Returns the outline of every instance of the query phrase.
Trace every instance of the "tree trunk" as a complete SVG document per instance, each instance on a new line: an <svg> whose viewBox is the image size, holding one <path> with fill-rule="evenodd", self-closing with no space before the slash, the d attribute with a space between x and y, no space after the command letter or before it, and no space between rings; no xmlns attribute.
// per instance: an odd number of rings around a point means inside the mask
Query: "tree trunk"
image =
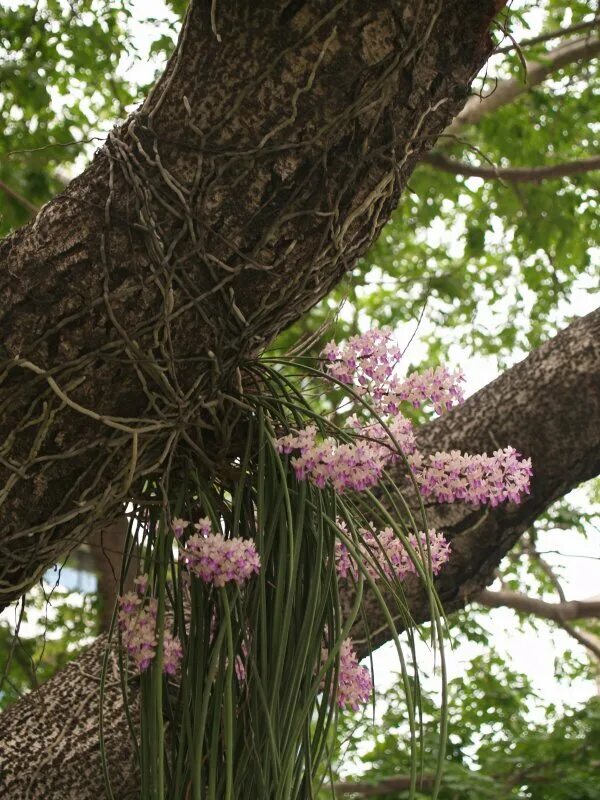
<svg viewBox="0 0 600 800"><path fill-rule="evenodd" d="M0 796L5 800L98 800L106 797L99 737L100 685L103 661L106 647L106 636L101 636L81 655L40 688L10 706L0 717ZM111 652L108 666L103 704L105 747L114 800L131 800L139 797L139 777L124 706L116 656ZM139 712L139 686L136 680L130 685L129 708L133 719L137 719Z"/></svg>
<svg viewBox="0 0 600 800"><path fill-rule="evenodd" d="M491 580L494 569L519 536L551 502L600 470L600 311L579 320L456 409L423 428L418 441L424 453L450 447L467 447L477 450L513 443L533 458L534 474L531 494L520 506L508 505L484 512L463 504L428 507L430 522L448 533L452 541L452 556L437 580L437 587L447 612L462 606ZM106 640L102 636L80 657L39 690L18 701L0 716L0 784L3 800L59 797L63 800L96 800L104 795L98 741L99 676ZM116 800L136 796L138 776L116 676L116 665L111 659L104 715L111 776ZM391 636L377 605L367 592L364 606L375 646ZM428 602L416 581L406 581L406 594L411 614L418 620L426 619ZM363 655L366 651L364 632L358 625L353 633ZM128 688L136 715L136 682Z"/></svg>
<svg viewBox="0 0 600 800"><path fill-rule="evenodd" d="M113 132L88 169L30 223L0 242L0 442L2 525L0 535L0 608L17 598L56 560L95 529L111 523L148 475L160 473L182 441L214 472L228 450L210 413L240 381L238 367L325 295L367 249L393 210L416 162L464 104L470 80L490 52L489 22L502 3L495 0L422 0L418 3L307 0L303 2L212 3L196 0L189 7L178 45L165 73L139 110Z"/></svg>

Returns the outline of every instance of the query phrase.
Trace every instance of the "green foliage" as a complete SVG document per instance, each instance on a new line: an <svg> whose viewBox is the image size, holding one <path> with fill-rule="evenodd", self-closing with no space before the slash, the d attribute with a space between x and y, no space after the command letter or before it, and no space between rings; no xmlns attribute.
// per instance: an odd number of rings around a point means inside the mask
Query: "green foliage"
<svg viewBox="0 0 600 800"><path fill-rule="evenodd" d="M43 590L40 586L29 593L25 605L16 609L18 624L14 626L9 619L0 620L0 710L11 704L15 700L42 684L79 653L97 633L98 621L98 602L95 594L87 594L57 586L52 588L46 583Z"/></svg>
<svg viewBox="0 0 600 800"><path fill-rule="evenodd" d="M64 188L65 177L73 167L85 141L93 137L103 138L101 129L125 116L125 109L134 99L134 89L118 72L119 63L131 49L131 1L126 0L117 4L109 0L79 0L75 4L63 0L41 0L37 2L23 2L13 7L0 7L0 180L31 203L40 206ZM3 193L0 202L0 236L23 223L31 216L25 205Z"/></svg>
<svg viewBox="0 0 600 800"><path fill-rule="evenodd" d="M560 711L551 706L544 708L533 692L527 677L512 670L502 658L493 653L473 659L462 677L449 682L449 743L439 800L504 800L508 798L529 798L533 800L597 800L600 796L597 755L600 750L600 698L594 697L579 707ZM346 716L339 739L344 742L345 762L352 760L359 765L361 780L379 784L383 778L405 774L411 760L405 744L405 709L402 696L395 684L381 699L386 708L375 724L357 716ZM436 756L437 702L435 697L423 694L424 753L423 775L428 777ZM371 795L379 800L407 800L407 791L397 791ZM432 798L431 790L424 788L417 798Z"/></svg>

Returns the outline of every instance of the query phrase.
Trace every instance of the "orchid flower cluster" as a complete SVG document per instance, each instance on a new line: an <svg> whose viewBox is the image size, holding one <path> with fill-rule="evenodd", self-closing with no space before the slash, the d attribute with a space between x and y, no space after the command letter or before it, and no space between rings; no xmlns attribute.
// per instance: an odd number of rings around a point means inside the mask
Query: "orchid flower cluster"
<svg viewBox="0 0 600 800"><path fill-rule="evenodd" d="M145 601L148 585L148 575L140 575L135 580L134 584L136 591L127 593L118 598L118 621L124 647L140 672L147 670L155 657L158 637L156 632L157 602L156 597ZM169 675L175 675L183 654L181 642L169 632L165 631L163 638L163 671Z"/></svg>
<svg viewBox="0 0 600 800"><path fill-rule="evenodd" d="M395 368L403 354L393 342L391 328L372 329L366 333L352 337L344 345L338 345L333 341L326 345L321 355L326 359L326 367L330 375L339 382L354 386L357 394L370 396L371 404L385 414L396 415L402 402L410 402L415 408L429 402L439 415L463 400L461 385L465 377L459 372L452 373L442 366L419 373L414 373L402 380L395 373Z"/></svg>
<svg viewBox="0 0 600 800"><path fill-rule="evenodd" d="M307 480L322 489L330 485L336 493L365 491L380 483L388 466L403 460L424 497L443 503L460 501L494 506L506 500L518 503L529 490L532 463L509 446L491 454L474 455L453 451L424 456L418 451L413 423L401 412L402 405L431 406L437 414L444 414L463 400L461 373L441 367L401 378L396 370L402 354L393 341L390 329L382 328L352 338L345 345L328 344L323 351L327 372L334 381L351 386L363 409L374 409L376 422L365 422L354 414L340 437L322 434L322 429L313 424L275 440L277 451L288 455L298 480ZM345 543L352 539L343 521L337 520L339 531L335 546L335 568L339 579L358 578L361 569L372 579L399 581L420 571L419 562L426 571L436 576L450 557L450 545L442 533L434 530L409 533L404 542L391 526L379 530L371 523L358 528L355 554ZM183 574L220 589L231 584L242 586L261 570L261 560L253 538L230 537L214 529L208 516L195 523L175 517L170 526L177 543ZM136 590L119 598L119 623L125 648L141 672L149 667L157 650L157 600L147 597L147 577L137 579ZM341 643L337 703L356 709L372 695L372 683L369 669L360 666L350 639ZM183 655L180 641L166 633L162 646L165 673L174 674ZM236 655L235 670L239 683L246 681L245 663L247 652L244 644L244 659ZM323 648L322 655L326 660L328 649Z"/></svg>
<svg viewBox="0 0 600 800"><path fill-rule="evenodd" d="M523 459L512 447L496 450L492 456L440 452L426 458L417 451L414 430L409 420L401 414L400 407L403 402L417 406L431 404L437 413L444 413L463 400L461 384L464 379L460 372L452 373L442 367L411 375L402 381L394 372L401 355L388 328L381 328L351 338L345 345L328 344L323 351L328 372L337 381L351 385L355 393L363 397L380 416L387 417L385 426L380 423L364 426L353 416L349 421L354 441L340 443L332 436L320 440L315 426L309 426L297 433L280 437L276 442L279 452L294 455L290 461L299 480L308 479L320 487L330 483L336 491L369 489L378 483L386 467L404 455L423 496L442 502L466 501L476 504L488 503L493 506L505 500L517 503L530 490L531 459Z"/></svg>
<svg viewBox="0 0 600 800"><path fill-rule="evenodd" d="M350 416L344 442L333 436L323 436L314 424L278 438L276 444L278 452L292 456L291 463L298 480L308 480L320 488L330 485L336 492L368 490L380 482L387 466L404 459L422 495L441 503L460 501L494 506L506 500L518 503L530 488L531 460L522 458L512 446L497 450L491 455L471 455L457 451L441 452L425 457L418 450L413 425L401 411L403 403L418 407L430 405L437 414L443 414L463 401L463 374L440 367L400 378L396 372L402 353L394 342L389 328L381 328L351 338L344 346L330 342L322 352L328 374L336 382L348 385L363 407L373 409L378 422L365 425L356 415ZM408 548L390 526L378 531L373 524L358 529L357 556L371 579L403 580L410 574L417 574L418 561L422 559L424 568L436 576L450 557L450 545L442 533L434 530L408 534ZM355 707L369 698L372 686L369 672L358 664L349 639L341 649L339 704ZM338 519L337 525L343 535L335 540L335 571L341 579L358 578L359 567L345 543L351 539L344 522Z"/></svg>
<svg viewBox="0 0 600 800"><path fill-rule="evenodd" d="M352 638L346 638L340 648L340 662L338 678L337 702L340 708L349 707L356 711L360 705L368 702L371 696L373 687L371 674L368 668L360 665L352 644ZM328 649L324 647L322 651L322 663L326 662L328 655Z"/></svg>
<svg viewBox="0 0 600 800"><path fill-rule="evenodd" d="M406 547L391 527L386 527L378 533L372 524L370 528L362 528L358 530L362 559L368 573L374 580L383 575L390 580L404 580L408 575L417 573L417 568ZM437 575L450 557L450 544L440 532L430 529L427 534L419 532L418 537L412 532L407 538L410 546L418 558L427 553L427 560L433 574ZM345 544L337 538L335 548L336 572L344 580L350 575L356 580L358 576L358 567ZM346 524L339 519L336 524L349 539Z"/></svg>
<svg viewBox="0 0 600 800"><path fill-rule="evenodd" d="M222 533L213 534L210 519L205 517L193 526L197 532L188 538L180 549L180 559L191 573L207 583L220 587L231 581L241 585L260 569L260 559L253 539L225 538ZM191 523L178 518L173 520L172 528L177 539L181 539L185 530Z"/></svg>
<svg viewBox="0 0 600 800"><path fill-rule="evenodd" d="M329 482L338 493L347 489L360 491L371 488L381 480L385 466L399 458L398 452L382 425L378 423L362 426L355 416L348 421L358 442L340 443L331 436L319 442L316 426L309 426L298 433L281 437L276 441L279 452L290 454L296 450L300 453L291 460L298 479L309 479L321 489ZM389 425L390 433L404 452L413 452L415 448L414 433L409 420L399 415Z"/></svg>
<svg viewBox="0 0 600 800"><path fill-rule="evenodd" d="M460 454L460 451L438 452L425 459L419 452L408 455L408 460L423 497L432 497L439 503L450 503L456 501L463 501L477 505L488 504L493 507L506 500L519 504L523 495L529 492L531 472L531 459L523 460L515 449L509 446L494 452L492 456Z"/></svg>

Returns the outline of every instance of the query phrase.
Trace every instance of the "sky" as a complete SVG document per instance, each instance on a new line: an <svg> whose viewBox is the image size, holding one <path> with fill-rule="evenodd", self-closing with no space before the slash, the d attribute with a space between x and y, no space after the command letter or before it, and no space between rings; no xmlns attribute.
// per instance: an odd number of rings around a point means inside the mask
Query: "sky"
<svg viewBox="0 0 600 800"><path fill-rule="evenodd" d="M494 642L500 651L509 654L512 668L527 673L541 697L550 697L559 704L570 705L586 699L596 690L592 682L579 679L570 686L557 682L554 673L554 659L560 659L565 650L576 646L563 630L534 637L516 629L514 613L505 609L496 609L486 618L485 625L494 631ZM539 548L548 551L563 550L568 556L551 553L546 556L550 564L560 569L566 594L569 599L585 599L600 592L600 537L592 530L588 541L560 530L542 534ZM121 66L131 80L142 83L152 79L154 72L161 65L147 56L151 40L147 25L142 21L149 17L164 18L170 16L161 0L135 0L134 7L137 20L134 25L138 35L138 58ZM459 348L451 350L451 358L466 374L467 394L471 394L497 376L497 368L493 358L471 357L463 359ZM376 683L383 688L395 679L398 660L392 644L379 648L374 657ZM482 651L479 646L465 644L448 653L449 678L460 675L468 661ZM582 289L575 297L572 312L583 314L594 309L594 299ZM459 245L444 228L431 229L431 239L446 243L450 250ZM424 347L418 340L427 334L427 318L412 344L411 361L415 361ZM399 342L409 338L414 331L408 326L397 331ZM580 489L572 497L584 506L587 502L585 492ZM431 656L423 646L420 653L424 663L431 663ZM529 20L535 30L536 19L534 11ZM65 578L72 582L75 576L65 573ZM514 361L518 360L524 354L515 354ZM482 306L480 313L485 316L487 310ZM489 326L493 326L494 320L487 319ZM9 0L9 6L17 0ZM556 600L550 596L545 599Z"/></svg>

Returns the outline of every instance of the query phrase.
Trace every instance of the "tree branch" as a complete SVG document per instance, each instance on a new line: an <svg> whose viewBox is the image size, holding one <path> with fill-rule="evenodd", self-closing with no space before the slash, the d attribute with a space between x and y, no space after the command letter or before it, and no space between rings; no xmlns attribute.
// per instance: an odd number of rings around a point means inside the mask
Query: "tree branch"
<svg viewBox="0 0 600 800"><path fill-rule="evenodd" d="M590 60L600 53L600 37L585 37L562 45L548 52L542 61L533 61L527 63L527 73L524 80L515 78L499 81L490 93L483 97L476 95L471 96L461 111L444 131L444 135L459 135L465 126L478 123L483 117L511 103L541 83L548 77L562 68L575 63L582 63Z"/></svg>
<svg viewBox="0 0 600 800"><path fill-rule="evenodd" d="M566 622L579 619L600 619L600 596L580 601L576 600L554 603L547 602L539 598L532 597L522 593L505 590L497 591L492 591L485 589L473 598L474 602L489 608L507 607L517 611L533 615L558 622Z"/></svg>
<svg viewBox="0 0 600 800"><path fill-rule="evenodd" d="M376 782L358 781L354 782L348 781L339 782L334 785L336 797L345 796L354 796L363 797L393 794L399 791L405 791L410 788L410 775L398 775L381 778ZM550 774L536 773L536 771L554 765L554 760L545 760L543 761L535 762L522 769L514 770L510 773L498 774L493 776L497 782L509 788L523 784L542 783L554 781ZM426 773L417 783L417 787L425 791L431 790L435 782L435 776Z"/></svg>
<svg viewBox="0 0 600 800"><path fill-rule="evenodd" d="M478 166L469 164L447 157L440 153L430 152L422 160L426 163L449 174L477 177L485 179L496 179L503 180L513 183L539 183L545 180L561 178L593 171L600 169L600 156L596 156L564 163L545 166L529 167L510 167Z"/></svg>
<svg viewBox="0 0 600 800"><path fill-rule="evenodd" d="M518 48L521 49L555 39L567 36L583 31L597 28L600 24L600 16L586 22L581 22L574 25L559 29L554 30L519 42L504 46L495 50L495 54L504 54L510 52Z"/></svg>
<svg viewBox="0 0 600 800"><path fill-rule="evenodd" d="M0 787L3 800L30 800L58 798L62 800L97 800L106 796L99 738L100 683L107 637L101 636L84 652L39 689L14 703L0 715ZM128 800L139 795L139 778L126 716L116 655L110 654L103 702L105 752L115 800ZM133 719L139 712L139 679L130 682L129 705Z"/></svg>
<svg viewBox="0 0 600 800"><path fill-rule="evenodd" d="M13 199L33 215L37 215L39 208L18 192L4 182L0 180L0 190Z"/></svg>
<svg viewBox="0 0 600 800"><path fill-rule="evenodd" d="M592 655L596 668L600 667L600 641L594 636L587 632L583 632L573 626L563 619L556 619L557 624L567 633L580 644L586 648ZM531 541L525 545L524 550L530 558L536 561L538 565L543 571L549 579L556 591L560 601L560 605L564 606L568 604L562 585L557 575L548 562L544 559L535 546L535 542ZM600 680L600 672L599 670L597 680ZM595 600L600 598L592 598Z"/></svg>
<svg viewBox="0 0 600 800"><path fill-rule="evenodd" d="M335 797L341 797L349 796L372 797L408 790L411 785L411 778L407 775L399 775L379 779L376 783L364 781L349 781L337 782L335 785ZM431 790L435 782L435 775L424 774L417 782L417 787L425 791Z"/></svg>
<svg viewBox="0 0 600 800"><path fill-rule="evenodd" d="M525 543L523 550L531 559L535 561L548 578L555 589L561 603L567 602L566 595L557 574L547 561L541 555L536 548L535 544L530 535L529 541Z"/></svg>
<svg viewBox="0 0 600 800"><path fill-rule="evenodd" d="M600 665L600 640L574 627L568 623L559 621L557 624L562 628L574 639L589 651L595 659L597 669Z"/></svg>

